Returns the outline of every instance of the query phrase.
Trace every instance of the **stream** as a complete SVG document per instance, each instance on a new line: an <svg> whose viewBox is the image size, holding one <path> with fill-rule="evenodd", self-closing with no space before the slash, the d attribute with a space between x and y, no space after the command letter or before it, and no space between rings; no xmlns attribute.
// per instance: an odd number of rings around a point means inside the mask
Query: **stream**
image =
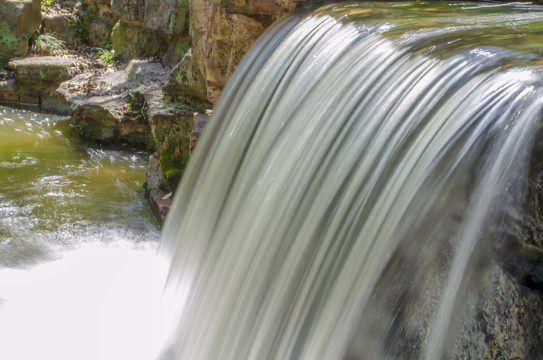
<svg viewBox="0 0 543 360"><path fill-rule="evenodd" d="M144 198L143 189L148 153L136 149L103 147L77 139L70 135L70 127L65 118L59 116L0 106L0 359L145 359L151 356L150 334L154 308L160 293L160 282L156 278L159 267L156 252L160 230Z"/></svg>

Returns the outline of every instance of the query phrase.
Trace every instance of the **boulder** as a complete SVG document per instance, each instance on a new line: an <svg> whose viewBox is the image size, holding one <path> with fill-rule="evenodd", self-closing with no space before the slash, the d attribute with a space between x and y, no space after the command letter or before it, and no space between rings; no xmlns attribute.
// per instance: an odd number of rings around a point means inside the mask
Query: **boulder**
<svg viewBox="0 0 543 360"><path fill-rule="evenodd" d="M111 8L112 10L118 18L131 21L142 23L144 19L145 0L111 0Z"/></svg>
<svg viewBox="0 0 543 360"><path fill-rule="evenodd" d="M72 113L74 128L80 136L100 142L109 143L127 143L148 147L150 139L150 130L144 111L147 107L147 98L160 94L160 90L168 77L170 69L161 64L140 60L132 60L125 68L120 70L101 74L90 72L80 74L60 85L57 91L63 101L69 104Z"/></svg>
<svg viewBox="0 0 543 360"><path fill-rule="evenodd" d="M159 155L160 168L163 175L163 179L166 191L173 191L177 186L190 157L190 134L192 130L193 121L194 107L186 104L172 103L168 102L163 96L158 95L148 101L148 105L147 116L156 149Z"/></svg>
<svg viewBox="0 0 543 360"><path fill-rule="evenodd" d="M170 98L182 101L188 101L194 104L198 108L201 110L212 106L208 102L202 99L207 99L207 93L201 73L194 60L192 52L192 49L189 49L183 58L172 70L168 80L163 88L163 92Z"/></svg>
<svg viewBox="0 0 543 360"><path fill-rule="evenodd" d="M5 80L0 80L0 100L5 101L9 101L20 102L20 89L19 85L15 79L9 79Z"/></svg>
<svg viewBox="0 0 543 360"><path fill-rule="evenodd" d="M61 82L71 78L77 71L75 58L64 56L43 56L41 57L33 57L14 59L8 63L9 68L14 71L19 87L19 101L27 103L37 104L41 104L44 109L56 112L63 113L67 112L67 107L59 99L56 90Z"/></svg>
<svg viewBox="0 0 543 360"><path fill-rule="evenodd" d="M186 34L172 38L168 44L168 49L165 54L163 60L164 63L172 67L176 66L184 57L191 46L191 41L190 37Z"/></svg>
<svg viewBox="0 0 543 360"><path fill-rule="evenodd" d="M148 140L148 127L143 117L133 114L127 105L129 100L127 96L119 95L105 95L103 96L96 96L85 99L74 99L71 104L71 110L74 121L74 127L78 134L85 138L105 143L120 143L124 142L136 145L145 145Z"/></svg>
<svg viewBox="0 0 543 360"><path fill-rule="evenodd" d="M116 53L125 58L143 57L144 56L157 57L161 56L167 51L168 45L159 32L152 31L131 23L125 20L119 20L113 29L111 36L112 45Z"/></svg>
<svg viewBox="0 0 543 360"><path fill-rule="evenodd" d="M36 31L41 23L41 4L40 0L0 0L0 47L3 51L0 51L0 63L5 63L13 58L26 55L28 51L28 42L33 33Z"/></svg>
<svg viewBox="0 0 543 360"><path fill-rule="evenodd" d="M145 3L143 21L145 27L152 30L159 31L172 36L176 36L183 35L188 30L189 0L146 0Z"/></svg>
<svg viewBox="0 0 543 360"><path fill-rule="evenodd" d="M43 19L44 33L49 33L53 34L56 38L65 42L68 44L75 44L76 38L74 27L74 23L76 22L77 18L74 14L46 14Z"/></svg>

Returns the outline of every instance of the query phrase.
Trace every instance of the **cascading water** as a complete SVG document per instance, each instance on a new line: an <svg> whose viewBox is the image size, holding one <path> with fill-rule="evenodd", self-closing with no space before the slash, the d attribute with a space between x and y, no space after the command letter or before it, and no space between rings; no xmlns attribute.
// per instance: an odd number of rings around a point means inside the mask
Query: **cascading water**
<svg viewBox="0 0 543 360"><path fill-rule="evenodd" d="M164 358L185 359L432 359L462 357L453 344L462 343L467 310L483 286L481 280L494 265L493 251L512 226L513 214L523 201L527 164L535 132L539 128L543 105L543 10L531 5L444 3L346 3L327 5L307 14L286 18L263 35L245 58L222 95L185 176L163 232L162 252L172 261L165 297L178 324ZM469 353L469 358L482 358L482 353Z"/></svg>

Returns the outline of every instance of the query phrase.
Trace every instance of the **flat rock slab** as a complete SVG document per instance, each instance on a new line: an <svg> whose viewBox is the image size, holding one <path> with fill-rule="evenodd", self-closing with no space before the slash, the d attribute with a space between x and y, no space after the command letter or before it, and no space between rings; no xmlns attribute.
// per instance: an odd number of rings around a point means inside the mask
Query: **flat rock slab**
<svg viewBox="0 0 543 360"><path fill-rule="evenodd" d="M76 66L76 59L69 57L47 56L41 57L31 57L11 60L8 65L16 74L17 79L21 83L50 82L59 84L63 81L70 79L74 74Z"/></svg>
<svg viewBox="0 0 543 360"><path fill-rule="evenodd" d="M69 80L64 82L58 87L57 92L62 100L70 105L75 128L82 137L102 142L114 143L125 142L137 145L146 145L150 135L149 126L141 111L146 98L152 97L155 92L159 92L169 76L171 69L164 65L143 60L132 60L122 69L107 72L100 74L93 72L82 73ZM136 93L142 94L138 100L132 95Z"/></svg>

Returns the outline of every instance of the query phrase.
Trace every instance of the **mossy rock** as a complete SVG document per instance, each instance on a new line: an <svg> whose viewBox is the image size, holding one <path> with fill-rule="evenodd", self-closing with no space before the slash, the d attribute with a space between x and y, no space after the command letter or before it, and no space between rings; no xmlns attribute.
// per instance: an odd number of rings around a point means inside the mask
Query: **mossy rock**
<svg viewBox="0 0 543 360"><path fill-rule="evenodd" d="M211 105L207 100L207 96L206 87L202 75L193 60L192 50L189 49L182 60L172 69L170 76L163 89L165 95L172 99L176 99L179 101L186 101L192 103L196 109L203 112L206 109L211 107Z"/></svg>
<svg viewBox="0 0 543 360"><path fill-rule="evenodd" d="M0 63L5 63L13 58L26 55L28 51L28 42L33 33L37 30L42 21L41 12L41 4L40 0L0 0L0 49Z"/></svg>
<svg viewBox="0 0 543 360"><path fill-rule="evenodd" d="M145 4L144 0L111 0L111 8L115 15L122 19L127 20L141 22L143 21L144 13L144 8Z"/></svg>
<svg viewBox="0 0 543 360"><path fill-rule="evenodd" d="M169 103L160 97L149 100L149 108L147 114L154 142L159 155L160 169L163 175L163 182L168 184L170 190L174 190L179 182L188 163L190 156L190 134L192 130L193 122L193 115L196 110L191 106L184 104L177 104Z"/></svg>
<svg viewBox="0 0 543 360"><path fill-rule="evenodd" d="M130 58L147 56L152 57L161 57L167 50L169 46L159 32L152 31L124 20L119 20L113 29L111 36L112 43L115 53L126 59Z"/></svg>
<svg viewBox="0 0 543 360"><path fill-rule="evenodd" d="M143 22L145 27L152 30L160 31L166 34L174 36L178 36L186 33L188 29L189 17L189 0L146 0L145 5L144 18Z"/></svg>

